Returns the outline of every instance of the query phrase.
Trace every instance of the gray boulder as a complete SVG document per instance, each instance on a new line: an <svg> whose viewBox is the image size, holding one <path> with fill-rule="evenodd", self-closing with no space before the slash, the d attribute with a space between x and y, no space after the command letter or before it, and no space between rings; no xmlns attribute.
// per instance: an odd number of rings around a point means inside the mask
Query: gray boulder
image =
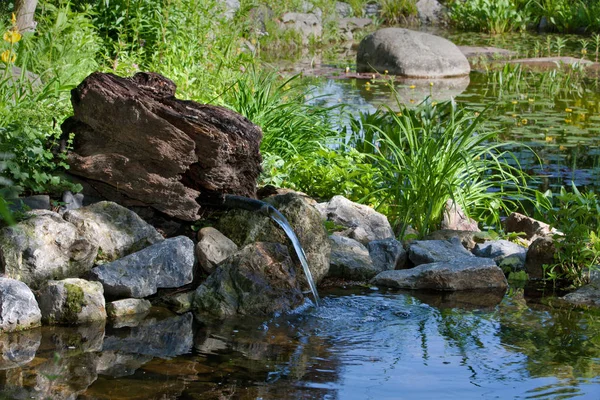
<svg viewBox="0 0 600 400"><path fill-rule="evenodd" d="M52 325L57 324L79 324L94 321L100 321L105 320L107 316L106 311L102 285L98 282L90 282L82 279L72 278L59 281L50 281L37 293L37 297L44 322Z"/></svg>
<svg viewBox="0 0 600 400"><path fill-rule="evenodd" d="M152 306L149 300L129 298L115 301L107 303L106 307L107 315L113 319L128 315L143 314L147 314Z"/></svg>
<svg viewBox="0 0 600 400"><path fill-rule="evenodd" d="M9 204L9 208L14 212L23 212L31 210L50 210L51 206L50 197L47 195L33 195L26 197L13 199Z"/></svg>
<svg viewBox="0 0 600 400"><path fill-rule="evenodd" d="M26 284L17 280L4 277L0 277L0 334L13 331L29 329L41 325L41 313L37 302L32 292Z"/></svg>
<svg viewBox="0 0 600 400"><path fill-rule="evenodd" d="M438 78L464 76L470 74L470 66L468 61L456 45L443 38L425 33L399 28L383 28L364 38L360 43L357 54L357 72L382 72L387 70L389 74L409 77L428 78Z"/></svg>
<svg viewBox="0 0 600 400"><path fill-rule="evenodd" d="M84 195L81 193L74 194L70 191L64 191L62 195L62 199L63 205L60 209L59 212L62 216L66 211L78 209L84 206L83 201L84 203Z"/></svg>
<svg viewBox="0 0 600 400"><path fill-rule="evenodd" d="M337 13L340 18L346 18L352 16L353 12L351 5L345 2L339 2L339 1L335 3L335 9Z"/></svg>
<svg viewBox="0 0 600 400"><path fill-rule="evenodd" d="M419 18L422 24L429 25L439 25L444 22L444 7L436 0L419 0L416 4L416 6Z"/></svg>
<svg viewBox="0 0 600 400"><path fill-rule="evenodd" d="M424 289L446 291L468 290L497 288L506 289L508 285L504 274L494 261L490 259L475 257L465 257L452 260L421 265L411 269L387 271L381 272L370 282L374 285L399 289Z"/></svg>
<svg viewBox="0 0 600 400"><path fill-rule="evenodd" d="M494 260L498 266L505 270L506 268L508 272L513 271L520 271L524 269L527 251L527 248L506 240L494 240L492 241L488 241L482 244L477 244L473 250L473 254L479 257L490 258Z"/></svg>
<svg viewBox="0 0 600 400"><path fill-rule="evenodd" d="M330 236L331 244L331 264L328 276L360 281L370 279L376 275L380 270L376 269L371 260L368 249L356 240L341 236L335 235Z"/></svg>
<svg viewBox="0 0 600 400"><path fill-rule="evenodd" d="M103 201L81 208L67 211L64 215L64 219L77 227L81 233L83 237L98 247L98 256L95 263L109 262L113 261L140 250L164 239L154 228L132 211L113 202Z"/></svg>
<svg viewBox="0 0 600 400"><path fill-rule="evenodd" d="M234 19L233 18L238 10L239 10L241 5L239 0L224 0L223 2L225 10L223 14L224 18L228 20Z"/></svg>
<svg viewBox="0 0 600 400"><path fill-rule="evenodd" d="M282 17L282 22L285 29L292 29L298 32L302 37L304 43L308 43L309 38L312 37L319 39L322 35L323 28L320 19L316 14L310 13L299 13L287 12Z"/></svg>
<svg viewBox="0 0 600 400"><path fill-rule="evenodd" d="M352 238L366 245L371 241L385 239L394 237L394 233L390 224L384 215L367 206L352 202L344 197L339 195L333 197L329 202L318 204L317 208L321 214L323 218L347 229L341 233L343 235Z"/></svg>
<svg viewBox="0 0 600 400"><path fill-rule="evenodd" d="M277 243L263 243L259 242L250 244L244 247L237 253L223 262L195 292L193 308L196 313L201 316L206 314L222 318L235 315L247 315L268 316L278 312L285 312L291 310L303 303L304 299L296 278L296 272L286 247Z"/></svg>
<svg viewBox="0 0 600 400"><path fill-rule="evenodd" d="M465 231L473 231L478 232L480 230L476 221L466 215L460 206L450 199L446 203L440 228L443 229Z"/></svg>
<svg viewBox="0 0 600 400"><path fill-rule="evenodd" d="M459 258L474 257L470 252L465 249L458 238L453 237L449 240L434 240L414 241L409 244L408 253L409 258L415 266L431 263L447 261Z"/></svg>
<svg viewBox="0 0 600 400"><path fill-rule="evenodd" d="M13 226L4 228L0 232L0 269L9 277L21 280L33 288L50 279L58 279L80 276L89 271L92 267L98 251L98 247L80 234L74 225L62 219L59 214L46 210L37 210L26 213L29 218Z"/></svg>
<svg viewBox="0 0 600 400"><path fill-rule="evenodd" d="M328 273L330 262L330 245L327 233L320 214L311 204L312 199L307 199L305 196L292 192L287 194L270 197L265 200L281 212L286 218L292 227L306 255L313 280L317 283ZM256 242L268 242L286 244L290 253L295 252L283 230L272 220L261 213L236 209L229 212L219 220L217 228L237 245L241 247ZM302 288L309 288L303 273L299 272L297 277ZM296 269L300 272L300 266Z"/></svg>
<svg viewBox="0 0 600 400"><path fill-rule="evenodd" d="M102 265L92 269L92 273L96 279L102 283L106 295L119 298L125 298L129 297L140 298L154 294L158 288L177 288L192 282L194 262L194 242L185 236L178 236L157 243L138 252L131 254L116 261Z"/></svg>
<svg viewBox="0 0 600 400"><path fill-rule="evenodd" d="M363 29L373 23L372 19L366 18L355 18L341 18L337 20L338 24L339 34L343 39L349 42L354 41L354 32L358 30Z"/></svg>
<svg viewBox="0 0 600 400"><path fill-rule="evenodd" d="M374 267L380 272L385 270L404 269L407 259L407 253L400 242L393 238L389 238L387 239L377 240L369 242L368 247L369 254Z"/></svg>
<svg viewBox="0 0 600 400"><path fill-rule="evenodd" d="M213 273L218 264L233 254L238 250L238 246L232 241L216 229L211 227L204 227L198 233L198 242L195 251L198 263L207 274Z"/></svg>
<svg viewBox="0 0 600 400"><path fill-rule="evenodd" d="M590 283L581 287L573 292L562 297L561 299L571 304L589 306L600 307L600 270L596 270L590 274Z"/></svg>
<svg viewBox="0 0 600 400"><path fill-rule="evenodd" d="M425 240L449 240L455 237L459 239L461 243L467 250L472 251L475 247L477 243L481 243L490 238L489 234L477 231L467 231L453 230L443 229L432 232L426 236Z"/></svg>

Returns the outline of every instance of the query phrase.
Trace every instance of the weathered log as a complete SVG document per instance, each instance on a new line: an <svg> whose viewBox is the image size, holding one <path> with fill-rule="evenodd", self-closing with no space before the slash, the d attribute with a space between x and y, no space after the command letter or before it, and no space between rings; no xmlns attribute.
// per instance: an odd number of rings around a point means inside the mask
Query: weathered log
<svg viewBox="0 0 600 400"><path fill-rule="evenodd" d="M202 203L226 194L256 197L256 180L261 170L260 142L262 138L261 129L239 114L226 108L175 99L175 83L160 75L153 73L138 73L129 79L96 72L87 77L72 93L74 115L65 121L62 126L64 136L74 133L73 149L67 154L71 173L82 177L105 198L127 206L136 205L150 206L170 216L189 221L196 220Z"/></svg>

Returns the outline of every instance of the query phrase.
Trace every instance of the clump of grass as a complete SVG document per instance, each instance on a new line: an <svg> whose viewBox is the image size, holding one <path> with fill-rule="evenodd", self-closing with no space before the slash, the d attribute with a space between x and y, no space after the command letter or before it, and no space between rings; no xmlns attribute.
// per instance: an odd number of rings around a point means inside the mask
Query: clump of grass
<svg viewBox="0 0 600 400"><path fill-rule="evenodd" d="M483 114L476 115L458 107L452 102L437 103L427 100L415 109L409 109L398 102L399 112L395 112L386 107L367 119L368 125L362 131L352 130L357 148L370 151L374 164L380 171L383 184L379 194L381 201L380 207L400 229L400 237L409 224L423 236L439 227L447 200L452 199L460 205L472 216L489 223L498 223L501 212L507 213L517 209L526 191L526 174L520 170L517 158L507 148L509 144L496 142L497 132L486 130L483 125Z"/></svg>

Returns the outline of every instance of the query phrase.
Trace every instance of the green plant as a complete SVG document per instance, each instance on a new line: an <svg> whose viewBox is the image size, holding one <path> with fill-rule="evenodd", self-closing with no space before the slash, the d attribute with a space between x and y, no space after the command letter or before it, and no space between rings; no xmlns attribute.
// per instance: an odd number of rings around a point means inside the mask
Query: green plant
<svg viewBox="0 0 600 400"><path fill-rule="evenodd" d="M561 36L557 36L553 39L555 39L554 44L554 48L556 51L558 57L562 56L561 55L561 52L566 46L568 39L565 38Z"/></svg>
<svg viewBox="0 0 600 400"><path fill-rule="evenodd" d="M415 109L409 109L398 102L399 112L393 112L390 108L371 119L369 129L353 132L358 148L371 148L370 153L374 164L380 171L384 183L379 192L381 202L380 206L395 224L403 229L411 224L422 236L439 227L446 201L452 199L471 215L489 223L498 223L500 212L514 210L524 193L526 176L519 168L515 157L504 147L508 144L496 142L497 132L484 129L482 114L476 116L450 102L437 104L428 100Z"/></svg>
<svg viewBox="0 0 600 400"><path fill-rule="evenodd" d="M573 183L570 192L563 187L558 194L548 191L544 194L537 192L536 197L536 211L540 217L560 232L553 237L555 249L555 264L546 265L545 269L547 278L553 280L563 280L578 287L587 281L590 270L597 269L600 261L600 198L592 191L581 193Z"/></svg>
<svg viewBox="0 0 600 400"><path fill-rule="evenodd" d="M594 42L595 48L595 60L597 63L599 58L600 42L600 33L597 33L592 36Z"/></svg>
<svg viewBox="0 0 600 400"><path fill-rule="evenodd" d="M493 34L499 34L511 31L520 31L525 30L530 19L529 11L526 7L521 7L513 1L509 0L472 0L468 1L454 0L449 4L449 18L452 23L462 29L469 30L489 32Z"/></svg>
<svg viewBox="0 0 600 400"><path fill-rule="evenodd" d="M383 0L380 2L381 8L380 16L386 24L410 23L414 23L418 15L418 11L416 5L416 0Z"/></svg>

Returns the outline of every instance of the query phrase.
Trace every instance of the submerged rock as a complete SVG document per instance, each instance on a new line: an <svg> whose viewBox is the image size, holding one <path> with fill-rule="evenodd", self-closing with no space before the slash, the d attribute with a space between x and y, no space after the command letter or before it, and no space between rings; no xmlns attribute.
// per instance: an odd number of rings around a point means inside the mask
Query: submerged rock
<svg viewBox="0 0 600 400"><path fill-rule="evenodd" d="M194 242L185 236L180 236L173 238L167 239L116 261L93 268L92 273L98 281L102 283L106 295L119 298L129 297L140 298L155 294L158 288L177 288L192 282L194 262Z"/></svg>
<svg viewBox="0 0 600 400"><path fill-rule="evenodd" d="M0 277L0 334L7 332L29 329L41 325L41 313L37 302L32 292L26 284L17 280L3 277Z"/></svg>
<svg viewBox="0 0 600 400"><path fill-rule="evenodd" d="M311 204L312 200L296 193L293 192L266 198L265 201L277 208L287 219L294 231L306 255L311 273L315 283L319 283L329 270L330 260L330 245L327 233L320 214ZM218 229L240 247L257 242L279 243L288 245L288 251L291 255L294 250L283 230L273 221L262 213L236 209L228 212L218 223ZM302 288L309 288L303 272L298 272L297 277ZM296 270L300 271L300 265Z"/></svg>
<svg viewBox="0 0 600 400"><path fill-rule="evenodd" d="M327 220L347 229L340 234L344 235L360 242L365 245L374 240L380 240L394 237L394 233L389 222L384 215L365 205L355 203L339 195L333 197L329 202L319 204L317 208L323 217Z"/></svg>
<svg viewBox="0 0 600 400"><path fill-rule="evenodd" d="M33 329L23 332L17 332L0 334L0 370L6 370L16 368L27 364L33 360L39 347L41 342L42 334L40 329Z"/></svg>
<svg viewBox="0 0 600 400"><path fill-rule="evenodd" d="M438 78L464 76L470 74L470 66L468 61L456 45L443 38L422 32L399 28L383 28L369 35L361 41L357 53L357 72L377 72L382 73L387 70L389 74L409 77L428 78Z"/></svg>
<svg viewBox="0 0 600 400"><path fill-rule="evenodd" d="M49 281L37 294L43 321L49 324L77 324L106 319L106 311L102 285L98 282L91 282L81 279L72 278L59 281Z"/></svg>
<svg viewBox="0 0 600 400"><path fill-rule="evenodd" d="M286 247L278 243L267 243L259 242L250 244L244 247L237 253L223 262L195 292L193 308L196 313L200 315L206 314L222 318L235 315L247 315L268 316L278 312L285 312L291 310L303 303L304 299L296 278L296 272Z"/></svg>
<svg viewBox="0 0 600 400"><path fill-rule="evenodd" d="M451 260L420 265L411 269L387 271L381 272L370 282L374 285L399 289L424 289L446 291L485 289L493 288L504 289L508 286L505 276L501 269L490 259L475 257L465 257Z"/></svg>
<svg viewBox="0 0 600 400"><path fill-rule="evenodd" d="M18 279L35 288L49 279L58 279L81 276L89 271L92 267L98 251L98 247L83 236L74 225L64 220L59 214L45 210L38 210L26 213L29 218L13 226L4 228L0 232L0 267L7 277Z"/></svg>
<svg viewBox="0 0 600 400"><path fill-rule="evenodd" d="M63 218L77 227L84 238L98 247L98 255L95 261L97 263L114 261L127 255L143 249L164 239L156 229L144 221L134 212L113 202L103 201L81 208L68 211L64 214Z"/></svg>

